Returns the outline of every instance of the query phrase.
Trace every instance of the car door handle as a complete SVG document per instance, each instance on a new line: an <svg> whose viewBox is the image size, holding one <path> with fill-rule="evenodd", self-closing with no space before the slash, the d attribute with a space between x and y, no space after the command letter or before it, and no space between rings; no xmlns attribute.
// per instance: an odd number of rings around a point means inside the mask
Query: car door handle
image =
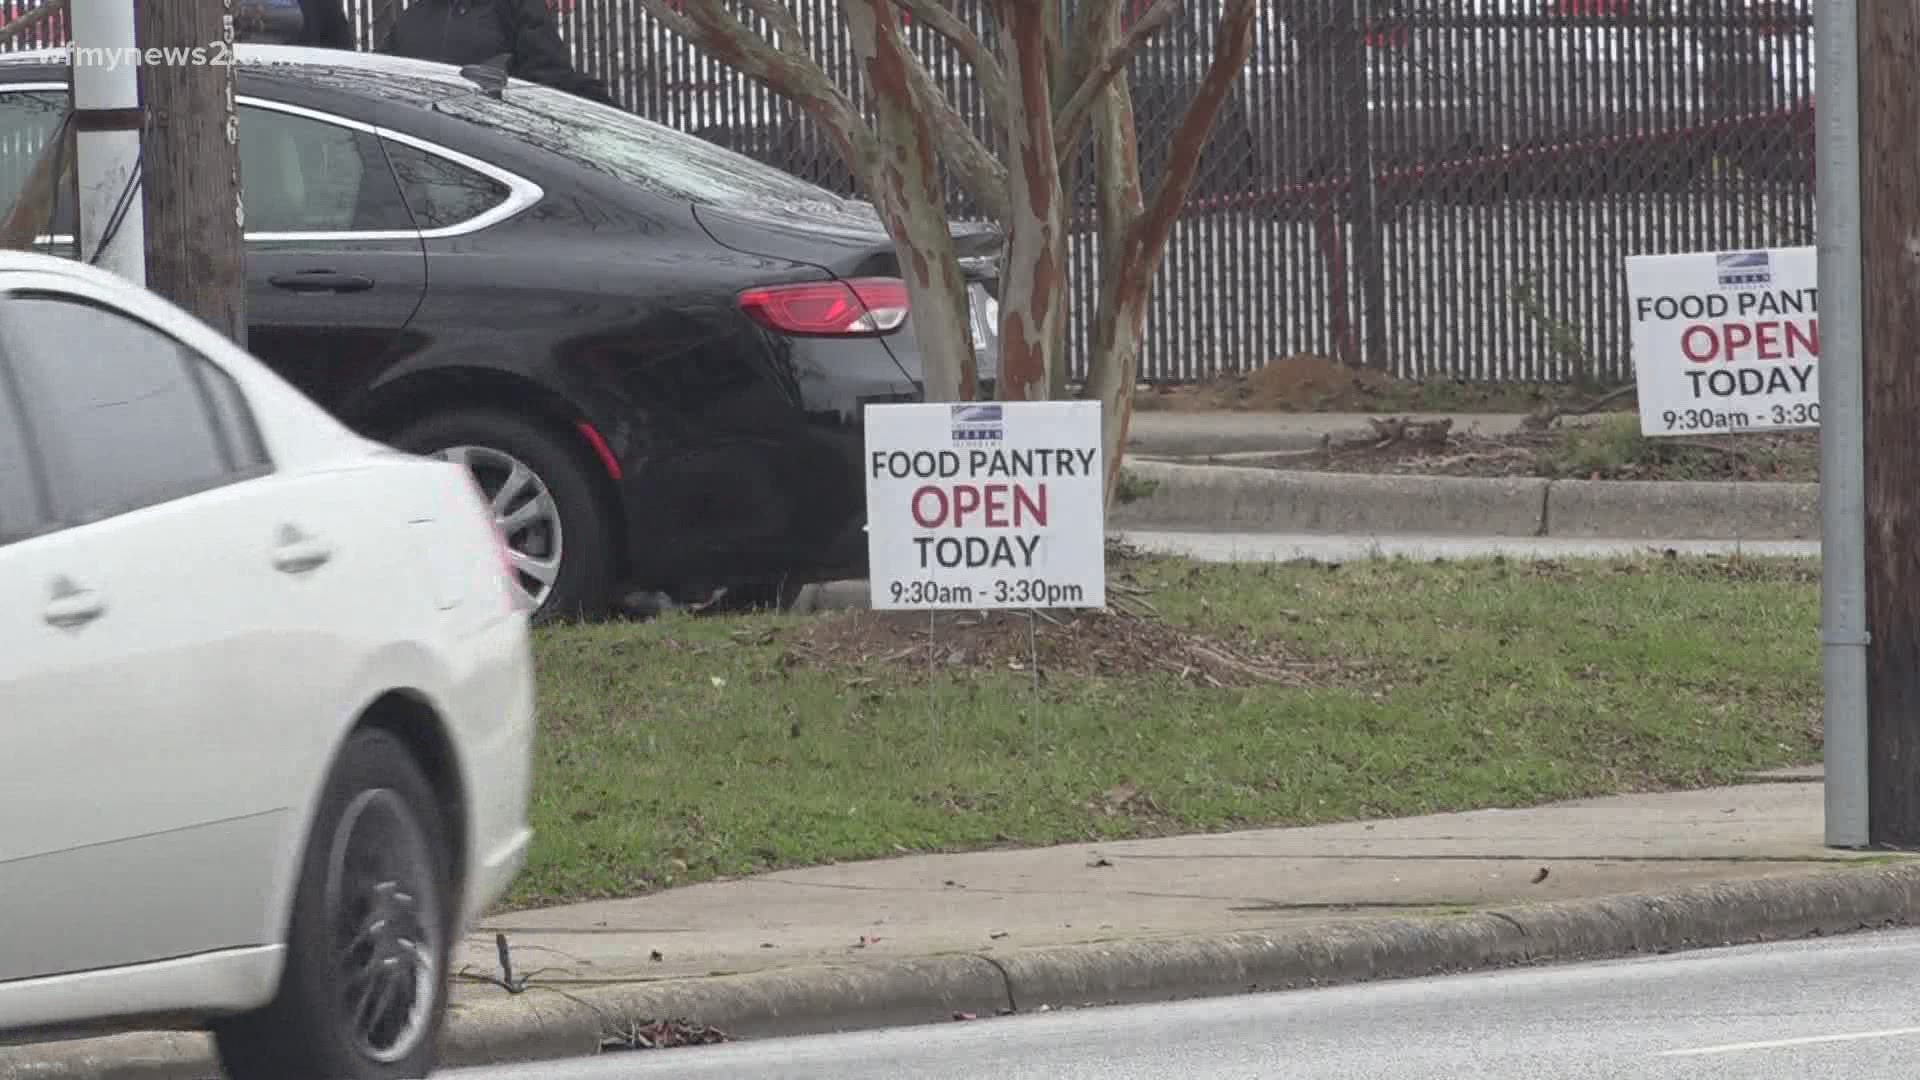
<svg viewBox="0 0 1920 1080"><path fill-rule="evenodd" d="M102 616L107 609L104 600L94 591L69 587L64 590L59 590L44 610L43 617L48 624L61 629L75 629L90 623Z"/></svg>
<svg viewBox="0 0 1920 1080"><path fill-rule="evenodd" d="M325 270L311 270L288 274L271 276L269 281L274 287L296 292L351 292L370 290L376 282L362 275Z"/></svg>
<svg viewBox="0 0 1920 1080"><path fill-rule="evenodd" d="M332 555L331 548L319 541L308 537L284 538L274 551L273 563L276 568L286 573L299 574L309 572L327 563Z"/></svg>

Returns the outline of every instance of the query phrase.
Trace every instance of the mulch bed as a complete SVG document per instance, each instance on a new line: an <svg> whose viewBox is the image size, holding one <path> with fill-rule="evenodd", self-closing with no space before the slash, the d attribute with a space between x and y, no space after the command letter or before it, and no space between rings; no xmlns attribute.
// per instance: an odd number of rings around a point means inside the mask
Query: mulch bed
<svg viewBox="0 0 1920 1080"><path fill-rule="evenodd" d="M1226 688L1276 684L1314 686L1322 665L1300 661L1269 645L1233 644L1185 630L1148 613L1111 607L1107 610L1019 612L1002 611L852 612L826 617L793 631L786 641L790 662L834 670L876 667L912 672L969 670L1032 674L1036 662L1041 675L1081 677L1168 674L1197 685ZM1110 603L1129 596L1110 585Z"/></svg>
<svg viewBox="0 0 1920 1080"><path fill-rule="evenodd" d="M1262 459L1259 464L1272 468L1327 472L1495 478L1506 477L1549 477L1614 480L1809 481L1817 479L1818 431L1803 431L1646 440L1635 454L1586 466L1564 452L1573 433L1566 428L1495 435L1453 430L1445 421L1422 422L1397 419L1376 420L1372 436L1343 440L1327 439L1318 450Z"/></svg>

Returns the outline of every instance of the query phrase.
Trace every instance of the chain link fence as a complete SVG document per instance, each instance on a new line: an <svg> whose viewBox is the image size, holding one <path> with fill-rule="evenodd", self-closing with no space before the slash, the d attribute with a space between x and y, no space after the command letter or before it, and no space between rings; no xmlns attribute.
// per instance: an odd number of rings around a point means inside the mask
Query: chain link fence
<svg viewBox="0 0 1920 1080"><path fill-rule="evenodd" d="M1615 382L1631 377L1622 260L1627 254L1813 243L1812 0L1264 0L1250 60L1219 122L1158 279L1141 367L1148 382L1191 382L1304 353L1331 356L1409 378ZM700 54L646 14L639 0L548 0L577 64L605 80L623 107L757 158L844 194L859 194L831 144L809 119L765 88ZM1163 173L1170 138L1210 62L1222 0L1187 0L1181 15L1135 59L1131 71L1143 168L1150 188ZM1097 288L1089 156L1083 157L1073 249L1072 370L1083 375ZM822 66L860 99L859 76L834 0L789 0ZM908 25L936 80L992 146L997 140L972 73L943 38ZM380 40L401 0L345 0L364 48ZM993 33L986 0L945 0L984 35ZM948 209L958 219L978 214L956 187ZM1126 0L1129 18L1140 16L1148 0ZM35 43L64 32L56 22Z"/></svg>

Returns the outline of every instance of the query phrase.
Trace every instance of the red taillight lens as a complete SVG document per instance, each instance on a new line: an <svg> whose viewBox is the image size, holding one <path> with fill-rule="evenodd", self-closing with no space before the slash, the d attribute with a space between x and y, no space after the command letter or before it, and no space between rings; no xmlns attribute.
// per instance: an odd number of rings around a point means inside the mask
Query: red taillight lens
<svg viewBox="0 0 1920 1080"><path fill-rule="evenodd" d="M884 334L900 329L909 315L909 301L904 281L888 278L867 278L841 281L775 286L747 291L738 298L743 311L762 325L782 333L800 336L851 336Z"/></svg>

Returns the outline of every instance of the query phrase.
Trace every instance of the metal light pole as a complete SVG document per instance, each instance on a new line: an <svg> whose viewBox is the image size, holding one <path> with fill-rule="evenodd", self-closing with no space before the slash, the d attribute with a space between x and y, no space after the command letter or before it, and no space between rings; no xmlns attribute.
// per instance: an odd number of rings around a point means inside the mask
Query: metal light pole
<svg viewBox="0 0 1920 1080"><path fill-rule="evenodd" d="M137 172L140 163L143 116L140 105L135 6L130 0L71 0L71 38L79 258L97 264L142 286L146 285L145 220Z"/></svg>
<svg viewBox="0 0 1920 1080"><path fill-rule="evenodd" d="M1820 0L1816 5L1816 138L1819 319L1823 346L1820 361L1820 491L1822 526L1822 609L1825 841L1830 847L1857 848L1868 845L1868 720L1865 526L1860 128L1856 0Z"/></svg>

